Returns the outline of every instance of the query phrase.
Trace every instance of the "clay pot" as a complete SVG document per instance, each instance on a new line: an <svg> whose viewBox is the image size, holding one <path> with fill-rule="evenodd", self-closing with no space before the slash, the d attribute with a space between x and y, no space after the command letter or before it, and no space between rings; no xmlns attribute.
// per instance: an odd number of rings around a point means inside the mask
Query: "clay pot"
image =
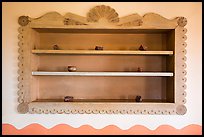
<svg viewBox="0 0 204 137"><path fill-rule="evenodd" d="M76 66L68 66L67 70L70 72L75 72L77 70Z"/></svg>
<svg viewBox="0 0 204 137"><path fill-rule="evenodd" d="M64 102L72 102L73 101L73 97L71 96L65 96L64 98Z"/></svg>
<svg viewBox="0 0 204 137"><path fill-rule="evenodd" d="M137 73L138 72L142 72L142 68L138 67Z"/></svg>
<svg viewBox="0 0 204 137"><path fill-rule="evenodd" d="M139 47L139 50L143 51L147 50L147 47L142 45Z"/></svg>
<svg viewBox="0 0 204 137"><path fill-rule="evenodd" d="M103 47L101 46L97 46L96 45L95 50L103 50Z"/></svg>
<svg viewBox="0 0 204 137"><path fill-rule="evenodd" d="M137 101L135 102L141 102L142 100L141 96L136 96L135 100Z"/></svg>
<svg viewBox="0 0 204 137"><path fill-rule="evenodd" d="M53 48L53 50L59 50L59 49L58 45L54 45Z"/></svg>

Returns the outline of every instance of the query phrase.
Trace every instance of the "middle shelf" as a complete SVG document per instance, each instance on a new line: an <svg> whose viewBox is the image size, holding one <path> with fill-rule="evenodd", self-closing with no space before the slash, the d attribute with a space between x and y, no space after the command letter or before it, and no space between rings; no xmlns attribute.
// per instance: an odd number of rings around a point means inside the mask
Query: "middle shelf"
<svg viewBox="0 0 204 137"><path fill-rule="evenodd" d="M32 75L45 75L49 76L49 75L70 76L131 76L129 77L134 76L160 76L158 77L163 76L173 76L173 73L171 72L56 72L40 71L34 71L33 70Z"/></svg>
<svg viewBox="0 0 204 137"><path fill-rule="evenodd" d="M117 55L173 55L173 51L142 51L126 50L32 50L32 53L37 54L54 54L52 55L57 54L89 54L87 55L96 54L100 54L104 55L102 54Z"/></svg>

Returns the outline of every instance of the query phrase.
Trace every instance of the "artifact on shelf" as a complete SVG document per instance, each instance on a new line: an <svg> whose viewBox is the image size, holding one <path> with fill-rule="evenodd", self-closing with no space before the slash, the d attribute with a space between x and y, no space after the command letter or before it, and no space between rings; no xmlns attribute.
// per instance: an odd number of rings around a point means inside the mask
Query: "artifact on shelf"
<svg viewBox="0 0 204 137"><path fill-rule="evenodd" d="M73 96L65 96L64 98L64 102L73 102Z"/></svg>
<svg viewBox="0 0 204 137"><path fill-rule="evenodd" d="M75 72L77 70L76 66L68 66L67 69L69 72Z"/></svg>
<svg viewBox="0 0 204 137"><path fill-rule="evenodd" d="M58 45L54 45L53 48L55 50L59 50L59 46Z"/></svg>
<svg viewBox="0 0 204 137"><path fill-rule="evenodd" d="M136 102L142 102L142 100L141 96L136 96L136 99L135 97Z"/></svg>
<svg viewBox="0 0 204 137"><path fill-rule="evenodd" d="M138 67L137 72L142 72L142 68L140 67Z"/></svg>
<svg viewBox="0 0 204 137"><path fill-rule="evenodd" d="M147 47L146 47L142 45L139 47L139 50L143 51L147 50Z"/></svg>
<svg viewBox="0 0 204 137"><path fill-rule="evenodd" d="M97 46L96 45L95 50L103 50L103 46Z"/></svg>

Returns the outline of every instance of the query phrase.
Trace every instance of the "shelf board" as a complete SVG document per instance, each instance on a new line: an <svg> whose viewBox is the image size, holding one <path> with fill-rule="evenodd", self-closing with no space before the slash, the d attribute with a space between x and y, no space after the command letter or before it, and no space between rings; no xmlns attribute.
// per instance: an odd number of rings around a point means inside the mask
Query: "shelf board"
<svg viewBox="0 0 204 137"><path fill-rule="evenodd" d="M59 75L66 76L173 76L173 73L171 72L55 72L39 71L34 71L33 70L32 75L52 75L61 76Z"/></svg>
<svg viewBox="0 0 204 137"><path fill-rule="evenodd" d="M129 103L133 102L138 103L142 103L140 102L136 102L135 99L73 99L72 103L73 102L131 102ZM34 101L32 102L63 102L65 101L62 99L38 99ZM160 103L158 102L165 103L163 102L171 103L166 101L167 100L157 99L143 99L142 102L155 102ZM69 102L64 102L66 103L71 103Z"/></svg>
<svg viewBox="0 0 204 137"><path fill-rule="evenodd" d="M133 28L127 27L129 28L114 27L110 27L106 26L106 28L101 28L101 26L93 26L89 27L86 25L87 26L80 25L74 26L70 25L64 26L66 25L58 26L36 26L31 24L31 26L30 27L40 33L89 33L87 34L91 33L96 34L98 33L103 34L145 34L155 34L167 33L174 30L176 28L172 27L166 28L161 28L161 26L158 28L149 28L141 26L131 27Z"/></svg>
<svg viewBox="0 0 204 137"><path fill-rule="evenodd" d="M102 54L123 55L173 55L173 51L141 51L125 50L32 50L32 53L35 54Z"/></svg>

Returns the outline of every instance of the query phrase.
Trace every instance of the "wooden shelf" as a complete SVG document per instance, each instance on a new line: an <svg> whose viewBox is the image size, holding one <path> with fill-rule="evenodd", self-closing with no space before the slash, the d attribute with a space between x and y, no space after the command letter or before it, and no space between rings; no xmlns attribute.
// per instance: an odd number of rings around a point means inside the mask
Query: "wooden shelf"
<svg viewBox="0 0 204 137"><path fill-rule="evenodd" d="M18 22L21 25L18 30L19 47L18 64L18 100L19 104L17 108L18 112L24 114L28 112L32 114L48 113L69 114L99 114L154 114L158 115L163 114L167 115L174 114L183 115L188 111L185 106L186 100L186 62L186 34L187 30L185 26L187 23L187 19L181 16L170 19L165 18L158 14L152 13L148 13L143 16L136 14L120 17L116 11L109 6L103 5L99 5L89 10L86 17L81 16L68 12L63 16L56 12L50 12L36 18L29 17L25 15L19 17ZM77 72L67 72L67 66L78 66ZM64 102L64 96L74 96L73 102ZM142 96L142 102L135 102L135 96ZM140 45L147 46L147 51L138 50ZM94 50L97 45L104 47L104 50ZM55 44L59 45L59 50L53 50ZM141 68L142 72L137 71L139 66Z"/></svg>
<svg viewBox="0 0 204 137"><path fill-rule="evenodd" d="M151 28L153 27L148 28L140 26L140 27L135 28L131 28L111 27L101 28L101 26L95 26L89 27L81 25L73 26L68 25L68 26L63 25L59 26L61 25L55 26L57 25L51 26L37 26L33 25L30 27L40 33L89 33L87 34L93 33L98 34L96 33L105 34L103 33L110 34L142 34L144 33L149 34L166 33L171 31L175 28L160 28Z"/></svg>
<svg viewBox="0 0 204 137"><path fill-rule="evenodd" d="M114 102L127 102L134 103L132 102L138 103L151 102L155 102L159 103L159 102L163 103L165 102L169 103L165 100L157 99L143 99L142 102L136 102L135 99L73 99L73 100L72 102L111 102L109 103ZM64 102L64 100L62 99L38 99L32 102L58 102L71 103L71 102Z"/></svg>
<svg viewBox="0 0 204 137"><path fill-rule="evenodd" d="M32 75L49 75L47 76L51 75L60 76L60 75L65 76L173 76L173 73L171 72L55 72L39 71L34 71L33 70Z"/></svg>
<svg viewBox="0 0 204 137"><path fill-rule="evenodd" d="M101 50L103 51L99 50L32 50L32 53L37 54L102 54L123 55L173 55L173 51L140 51L120 50L122 51L118 50Z"/></svg>

